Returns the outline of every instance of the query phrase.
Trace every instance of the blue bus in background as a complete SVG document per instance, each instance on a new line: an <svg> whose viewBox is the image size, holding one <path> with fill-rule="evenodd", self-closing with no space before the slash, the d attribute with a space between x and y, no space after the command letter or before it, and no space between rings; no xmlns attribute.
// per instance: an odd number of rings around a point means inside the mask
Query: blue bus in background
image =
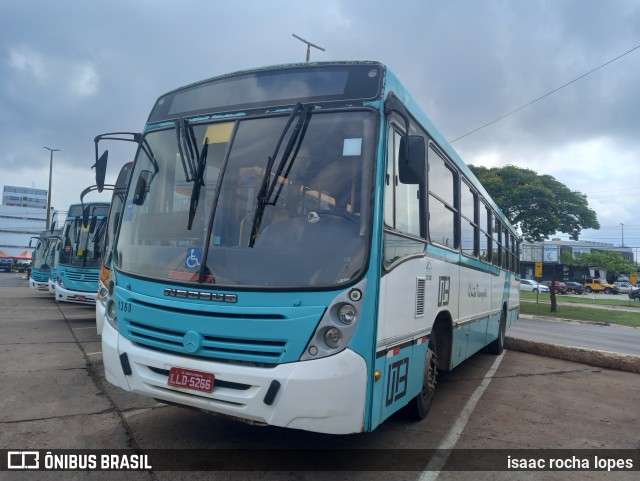
<svg viewBox="0 0 640 481"><path fill-rule="evenodd" d="M329 62L286 65L228 74L174 90L158 98L142 134L137 134L138 149L115 243L107 292L102 347L106 380L120 388L146 396L223 415L250 423L337 434L371 431L400 408L423 420L432 404L438 370L451 370L483 348L501 355L507 328L519 318L518 235L477 179L388 67L378 62Z"/></svg>
<svg viewBox="0 0 640 481"><path fill-rule="evenodd" d="M54 287L54 294L56 302L70 302L88 304L95 304L102 252L102 245L110 204L106 202L92 202L81 204L74 204L70 206L62 231L57 269Z"/></svg>
<svg viewBox="0 0 640 481"><path fill-rule="evenodd" d="M29 278L29 285L31 289L47 290L52 267L55 257L55 251L58 245L60 238L61 230L47 230L40 233L39 237L33 237L30 242L30 248L33 238L37 240L31 266Z"/></svg>
<svg viewBox="0 0 640 481"><path fill-rule="evenodd" d="M0 272L12 272L13 262L14 261L10 258L0 258Z"/></svg>

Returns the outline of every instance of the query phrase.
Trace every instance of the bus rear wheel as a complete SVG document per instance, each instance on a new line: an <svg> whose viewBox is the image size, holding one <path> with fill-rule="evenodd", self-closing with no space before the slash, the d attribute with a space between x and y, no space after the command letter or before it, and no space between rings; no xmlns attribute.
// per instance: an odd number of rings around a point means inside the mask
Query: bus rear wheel
<svg viewBox="0 0 640 481"><path fill-rule="evenodd" d="M426 417L431 407L436 387L437 367L437 352L435 340L435 332L431 332L426 359L423 383L423 387L420 393L413 399L412 399L407 407L407 412L412 419L421 420Z"/></svg>

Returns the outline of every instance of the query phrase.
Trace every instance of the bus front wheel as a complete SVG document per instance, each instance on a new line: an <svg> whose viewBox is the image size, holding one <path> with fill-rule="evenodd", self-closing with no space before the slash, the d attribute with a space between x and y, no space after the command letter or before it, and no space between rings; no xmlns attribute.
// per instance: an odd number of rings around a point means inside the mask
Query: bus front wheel
<svg viewBox="0 0 640 481"><path fill-rule="evenodd" d="M417 420L425 419L431 407L436 387L437 367L437 352L435 340L435 332L431 332L426 359L425 369L423 383L423 387L421 391L407 406L410 417Z"/></svg>

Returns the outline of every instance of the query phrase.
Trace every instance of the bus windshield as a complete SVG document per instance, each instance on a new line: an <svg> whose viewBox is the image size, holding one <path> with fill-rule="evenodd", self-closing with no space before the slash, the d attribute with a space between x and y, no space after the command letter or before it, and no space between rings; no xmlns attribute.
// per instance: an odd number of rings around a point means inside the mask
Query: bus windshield
<svg viewBox="0 0 640 481"><path fill-rule="evenodd" d="M75 209L71 208L63 229L63 243L60 251L59 260L60 264L77 267L99 267L102 253L101 246L104 234L109 206L109 204L89 204L89 220L88 225L84 226L81 212L81 208Z"/></svg>
<svg viewBox="0 0 640 481"><path fill-rule="evenodd" d="M219 285L280 288L329 287L352 282L363 274L368 257L373 193L373 177L377 114L372 110L317 112L298 115L248 118L242 120L192 123L182 120L173 128L148 131L139 151L126 201L116 249L115 266L129 273L165 280L211 283Z"/></svg>
<svg viewBox="0 0 640 481"><path fill-rule="evenodd" d="M33 260L32 267L36 269L48 269L49 265L47 261L47 252L50 246L47 238L43 238L41 237L38 241L36 247L35 252L33 256Z"/></svg>
<svg viewBox="0 0 640 481"><path fill-rule="evenodd" d="M47 247L45 251L44 257L44 261L46 265L50 268L55 268L57 263L56 256L56 252L60 241L60 237L49 237L47 240Z"/></svg>
<svg viewBox="0 0 640 481"><path fill-rule="evenodd" d="M110 269L111 263L113 242L114 242L117 228L124 204L126 191L131 171L131 161L123 166L121 171L117 179L112 198L111 205L105 229L103 245L102 264Z"/></svg>

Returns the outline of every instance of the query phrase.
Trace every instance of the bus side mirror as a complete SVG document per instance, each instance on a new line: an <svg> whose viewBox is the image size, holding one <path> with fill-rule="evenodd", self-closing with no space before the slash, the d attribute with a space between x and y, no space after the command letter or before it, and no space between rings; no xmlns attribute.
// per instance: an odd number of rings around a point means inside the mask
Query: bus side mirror
<svg viewBox="0 0 640 481"><path fill-rule="evenodd" d="M86 228L89 222L89 216L90 206L85 206L83 210L82 225Z"/></svg>
<svg viewBox="0 0 640 481"><path fill-rule="evenodd" d="M425 142L423 137L418 135L406 135L401 138L399 149L399 158L398 162L399 170L399 179L401 183L408 184L424 184L426 176L426 169Z"/></svg>
<svg viewBox="0 0 640 481"><path fill-rule="evenodd" d="M96 226L96 221L97 221L96 217L93 217L91 220L89 231L92 235L94 233Z"/></svg>
<svg viewBox="0 0 640 481"><path fill-rule="evenodd" d="M96 184L98 188L98 192L102 192L104 187L107 165L108 154L108 150L104 150L106 151L98 158L97 157L96 163L91 167L96 169L95 179L96 177ZM96 147L96 156L97 154L97 145Z"/></svg>
<svg viewBox="0 0 640 481"><path fill-rule="evenodd" d="M52 235L55 229L56 221L53 221L51 225L50 232Z"/></svg>

